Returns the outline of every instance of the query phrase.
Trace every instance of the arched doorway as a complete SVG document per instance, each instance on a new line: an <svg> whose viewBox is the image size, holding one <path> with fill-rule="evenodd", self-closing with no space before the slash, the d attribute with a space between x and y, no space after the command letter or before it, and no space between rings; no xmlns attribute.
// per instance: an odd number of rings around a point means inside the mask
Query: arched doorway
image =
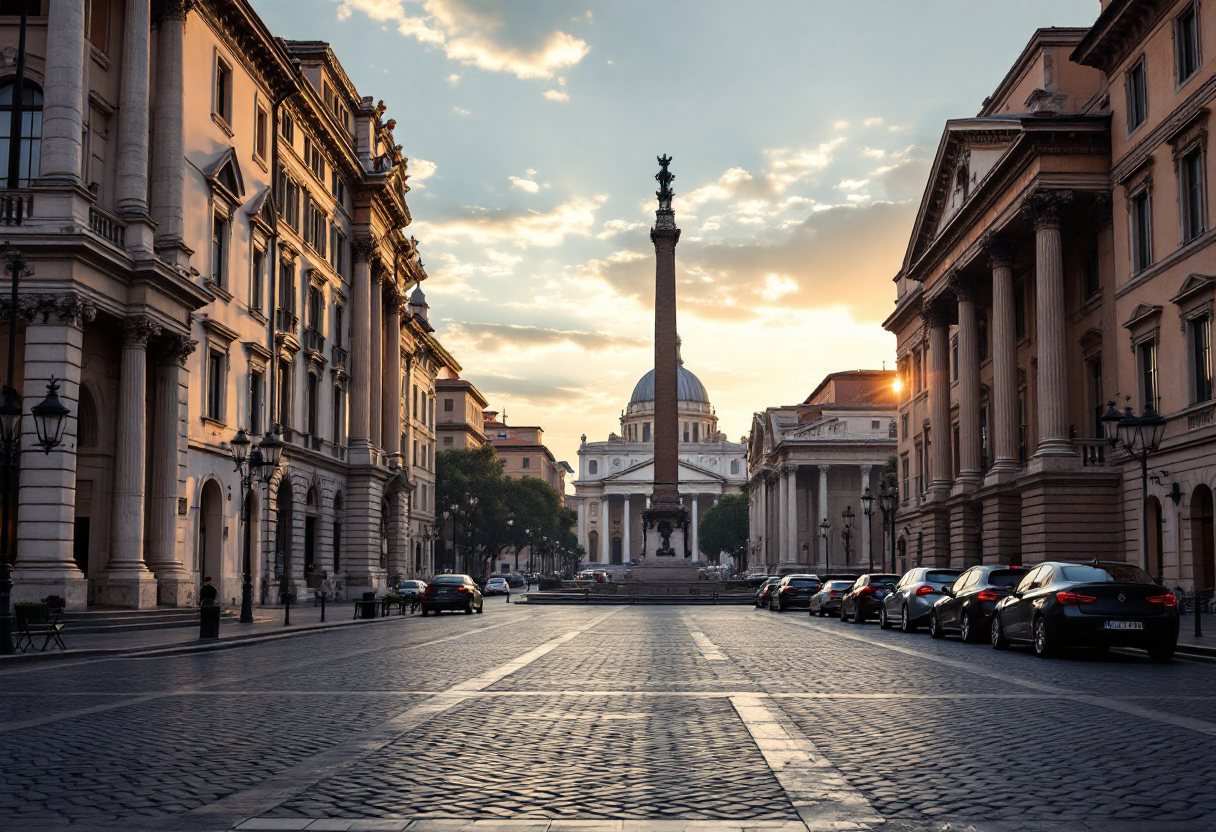
<svg viewBox="0 0 1216 832"><path fill-rule="evenodd" d="M598 546L598 532L591 532L588 536L588 563L598 563L599 559Z"/></svg>
<svg viewBox="0 0 1216 832"><path fill-rule="evenodd" d="M196 558L200 573L200 578L211 577L213 585L217 588L220 598L224 598L222 560L223 530L223 496L217 481L209 480L202 489L199 519L198 548Z"/></svg>
<svg viewBox="0 0 1216 832"><path fill-rule="evenodd" d="M277 509L276 516L274 577L280 585L286 580L289 592L294 596L294 588L291 584L292 566L292 547L291 543L292 527L293 499L289 482L284 480L280 482L277 493Z"/></svg>
<svg viewBox="0 0 1216 832"><path fill-rule="evenodd" d="M1213 497L1211 489L1204 485L1200 485L1193 492L1190 506L1192 561L1193 577L1198 590L1210 589L1216 585L1216 543L1213 539Z"/></svg>
<svg viewBox="0 0 1216 832"><path fill-rule="evenodd" d="M1150 575L1155 576L1159 574L1162 564L1163 540L1163 516L1161 502L1154 496L1149 496L1147 502L1148 538L1148 571Z"/></svg>

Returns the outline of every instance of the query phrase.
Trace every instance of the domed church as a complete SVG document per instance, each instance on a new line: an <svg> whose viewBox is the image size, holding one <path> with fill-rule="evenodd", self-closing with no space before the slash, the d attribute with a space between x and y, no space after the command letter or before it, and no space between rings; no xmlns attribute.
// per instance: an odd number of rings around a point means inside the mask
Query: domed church
<svg viewBox="0 0 1216 832"><path fill-rule="evenodd" d="M641 376L620 419L621 434L611 433L606 441L589 442L584 434L579 450L578 479L574 482L578 516L578 540L586 551L585 568L626 569L642 552L642 516L653 488L654 369ZM740 492L746 479L745 445L729 442L718 428L718 420L704 385L680 360L678 368L679 464L679 485L684 504L691 511L694 560L710 563L717 554L700 552L697 528L700 519L723 495Z"/></svg>

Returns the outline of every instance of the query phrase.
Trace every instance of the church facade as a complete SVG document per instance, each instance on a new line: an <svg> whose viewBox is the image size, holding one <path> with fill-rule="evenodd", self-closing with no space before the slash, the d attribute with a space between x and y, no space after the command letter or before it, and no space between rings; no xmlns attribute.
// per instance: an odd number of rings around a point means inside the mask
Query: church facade
<svg viewBox="0 0 1216 832"><path fill-rule="evenodd" d="M588 442L584 434L579 450L578 478L574 484L578 516L578 540L587 553L583 562L586 567L623 570L639 558L643 550L642 514L648 506L654 478L654 429L655 389L653 369L640 379L620 420L621 434L611 434L606 441ZM740 492L746 480L745 446L728 441L718 427L718 420L703 383L680 362L678 369L679 457L679 491L691 518L693 561L705 561L717 554L700 551L697 528L700 519L723 495Z"/></svg>

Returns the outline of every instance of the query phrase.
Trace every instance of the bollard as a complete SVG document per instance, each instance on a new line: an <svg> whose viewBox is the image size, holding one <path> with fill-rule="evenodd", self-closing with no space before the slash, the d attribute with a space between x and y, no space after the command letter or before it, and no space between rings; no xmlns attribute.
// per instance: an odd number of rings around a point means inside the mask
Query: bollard
<svg viewBox="0 0 1216 832"><path fill-rule="evenodd" d="M1199 593L1197 590L1195 594L1194 625L1194 638L1202 638L1203 636L1201 624L1201 606Z"/></svg>
<svg viewBox="0 0 1216 832"><path fill-rule="evenodd" d="M320 596L320 606L321 610L320 619L321 622L325 622L326 618L326 597L327 593L322 592Z"/></svg>
<svg viewBox="0 0 1216 832"><path fill-rule="evenodd" d="M284 599L284 604L285 614L283 626L290 626L290 611L291 597L289 593L285 593L283 597Z"/></svg>

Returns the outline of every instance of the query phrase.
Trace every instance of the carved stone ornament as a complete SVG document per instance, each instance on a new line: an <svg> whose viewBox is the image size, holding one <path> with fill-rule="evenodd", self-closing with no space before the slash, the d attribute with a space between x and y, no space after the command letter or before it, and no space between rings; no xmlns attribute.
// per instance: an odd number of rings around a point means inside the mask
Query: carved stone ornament
<svg viewBox="0 0 1216 832"><path fill-rule="evenodd" d="M928 299L923 303L921 310L921 316L928 328L947 327L953 323L954 311L949 300L939 295Z"/></svg>
<svg viewBox="0 0 1216 832"><path fill-rule="evenodd" d="M195 351L198 345L199 341L177 333L165 333L156 343L158 357L165 363L174 363L183 368L187 360Z"/></svg>
<svg viewBox="0 0 1216 832"><path fill-rule="evenodd" d="M384 285L383 300L385 314L393 314L399 311L405 306L406 302L405 296L395 285L390 282L386 281Z"/></svg>
<svg viewBox="0 0 1216 832"><path fill-rule="evenodd" d="M381 258L378 254L373 254L369 256L370 272L370 279L373 284L380 284L385 276L387 271Z"/></svg>
<svg viewBox="0 0 1216 832"><path fill-rule="evenodd" d="M188 13L195 4L194 0L153 0L151 10L151 19L152 25L157 25L163 21L170 20L184 21Z"/></svg>
<svg viewBox="0 0 1216 832"><path fill-rule="evenodd" d="M1064 207L1072 202L1073 196L1072 191L1061 191L1037 190L1029 195L1024 201L1020 209L1023 216L1027 221L1032 222L1036 231L1051 228L1060 229L1062 222L1062 214Z"/></svg>
<svg viewBox="0 0 1216 832"><path fill-rule="evenodd" d="M64 294L56 297L54 301L54 312L61 321L75 327L81 327L85 324L91 322L95 319L97 312L95 305L91 302L75 294Z"/></svg>
<svg viewBox="0 0 1216 832"><path fill-rule="evenodd" d="M149 318L142 315L125 320L122 326L123 341L124 347L132 347L142 349L146 349L149 339L161 333L161 327Z"/></svg>
<svg viewBox="0 0 1216 832"><path fill-rule="evenodd" d="M1098 229L1108 228L1112 223L1113 219L1112 197L1108 192L1099 192L1094 195L1089 211L1090 219Z"/></svg>
<svg viewBox="0 0 1216 832"><path fill-rule="evenodd" d="M982 249L987 255L989 267L993 269L1003 266L1011 266L1014 258L1015 247L1012 241L1003 235L990 233L984 236L982 243Z"/></svg>
<svg viewBox="0 0 1216 832"><path fill-rule="evenodd" d="M371 256L376 247L376 241L370 237L357 237L352 240L350 244L354 262L367 262Z"/></svg>
<svg viewBox="0 0 1216 832"><path fill-rule="evenodd" d="M955 269L948 275L947 282L959 302L976 302L979 287L977 282L973 277Z"/></svg>
<svg viewBox="0 0 1216 832"><path fill-rule="evenodd" d="M42 323L49 323L51 315L55 315L59 321L78 328L95 319L97 310L93 303L74 293L65 294L46 294L24 295L18 298L18 321L28 324L33 323L40 318ZM0 302L0 320L9 321L11 303Z"/></svg>

